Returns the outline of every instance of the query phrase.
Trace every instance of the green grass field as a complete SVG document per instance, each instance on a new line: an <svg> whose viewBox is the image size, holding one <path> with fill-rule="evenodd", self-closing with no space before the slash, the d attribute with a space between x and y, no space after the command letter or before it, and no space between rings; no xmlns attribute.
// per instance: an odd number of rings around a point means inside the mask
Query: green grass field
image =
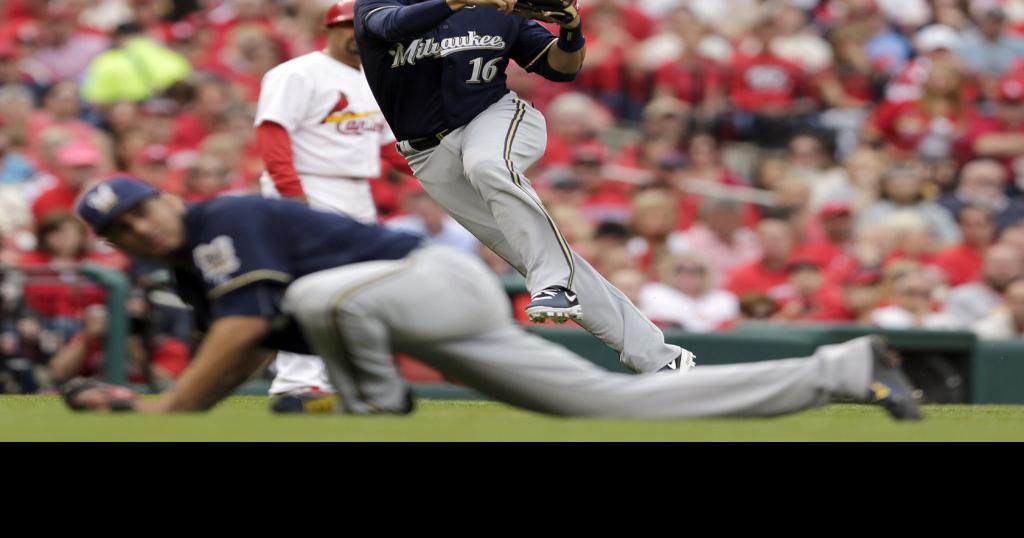
<svg viewBox="0 0 1024 538"><path fill-rule="evenodd" d="M67 411L56 397L12 396L0 398L0 441L473 441L941 441L1024 441L1024 406L934 406L926 408L929 420L916 424L894 423L878 408L842 404L783 418L752 420L730 419L679 421L570 420L544 417L490 402L421 401L417 413L409 417L280 417L269 414L265 397L236 397L206 415L165 417L80 415Z"/></svg>

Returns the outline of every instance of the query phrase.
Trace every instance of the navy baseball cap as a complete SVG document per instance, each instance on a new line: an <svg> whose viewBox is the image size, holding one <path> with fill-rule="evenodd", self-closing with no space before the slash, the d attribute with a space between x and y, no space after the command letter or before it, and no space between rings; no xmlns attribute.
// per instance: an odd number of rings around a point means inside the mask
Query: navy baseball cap
<svg viewBox="0 0 1024 538"><path fill-rule="evenodd" d="M92 187L80 198L76 205L76 212L93 230L99 233L115 219L148 198L160 196L161 192L151 185L143 181L124 177L119 177L104 181Z"/></svg>

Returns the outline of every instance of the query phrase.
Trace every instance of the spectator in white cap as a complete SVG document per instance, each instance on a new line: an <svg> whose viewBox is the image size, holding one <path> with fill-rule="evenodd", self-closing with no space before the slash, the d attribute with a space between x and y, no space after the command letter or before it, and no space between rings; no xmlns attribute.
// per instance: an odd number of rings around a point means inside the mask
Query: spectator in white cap
<svg viewBox="0 0 1024 538"><path fill-rule="evenodd" d="M960 46L961 40L960 34L952 27L935 24L927 27L919 31L915 36L913 42L917 56L888 87L886 97L888 101L895 102L915 101L922 96L922 89L931 74L932 67L937 63L949 60L955 59L955 50Z"/></svg>

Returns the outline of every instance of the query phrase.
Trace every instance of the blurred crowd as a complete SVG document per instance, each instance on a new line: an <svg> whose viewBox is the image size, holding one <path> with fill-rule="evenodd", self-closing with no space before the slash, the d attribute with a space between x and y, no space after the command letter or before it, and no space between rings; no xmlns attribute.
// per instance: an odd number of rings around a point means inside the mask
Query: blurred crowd
<svg viewBox="0 0 1024 538"><path fill-rule="evenodd" d="M1024 338L1024 0L579 0L589 47L584 70L572 84L554 84L510 65L508 85L546 114L549 128L548 152L528 173L566 238L658 324L693 331L722 331L750 321L788 323L862 323L888 328L966 329L988 338ZM95 240L69 212L83 186L117 172L130 173L195 203L219 195L256 192L262 167L251 124L263 74L282 61L324 47L320 23L330 0L0 0L0 256L1 355L8 365L46 364L55 379L102 370L105 292L76 272L86 261L129 273L138 289L133 296L132 377L146 380L174 378L184 366L192 340L187 318L149 300L166 278ZM442 212L413 181L386 165L372 185L383 222L480 254L500 274L510 270Z"/></svg>

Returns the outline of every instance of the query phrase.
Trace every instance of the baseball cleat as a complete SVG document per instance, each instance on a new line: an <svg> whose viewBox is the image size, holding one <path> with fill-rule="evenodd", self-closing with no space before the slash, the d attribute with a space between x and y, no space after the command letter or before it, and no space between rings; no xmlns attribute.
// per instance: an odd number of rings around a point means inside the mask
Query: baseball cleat
<svg viewBox="0 0 1024 538"><path fill-rule="evenodd" d="M533 295L531 303L527 305L526 312L531 321L539 323L550 319L555 322L561 324L571 320L581 320L583 316L581 307L578 302L576 293L560 286L552 286Z"/></svg>
<svg viewBox="0 0 1024 538"><path fill-rule="evenodd" d="M879 405L886 409L894 419L913 421L920 420L924 418L914 398L914 388L900 369L899 365L901 360L898 354L890 349L885 338L877 335L871 337L871 347L873 358L873 365L872 378L866 398L867 402Z"/></svg>
<svg viewBox="0 0 1024 538"><path fill-rule="evenodd" d="M278 414L335 414L338 400L337 395L316 391L304 391L277 396L271 401L271 412Z"/></svg>
<svg viewBox="0 0 1024 538"><path fill-rule="evenodd" d="M695 355L691 352L686 350L682 350L681 354L675 359L667 365L661 368L657 373L668 373L682 371L687 371L695 367Z"/></svg>

